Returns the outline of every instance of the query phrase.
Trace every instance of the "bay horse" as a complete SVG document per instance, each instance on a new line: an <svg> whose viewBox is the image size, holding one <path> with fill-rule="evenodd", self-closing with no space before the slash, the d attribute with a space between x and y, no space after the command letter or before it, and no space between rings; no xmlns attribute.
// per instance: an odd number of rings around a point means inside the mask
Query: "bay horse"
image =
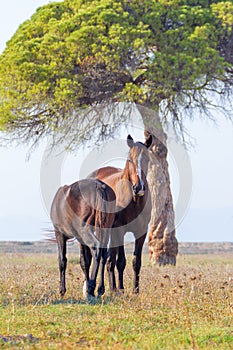
<svg viewBox="0 0 233 350"><path fill-rule="evenodd" d="M87 298L93 297L96 285L96 281L101 257L105 265L107 257L107 245L109 240L109 236L115 217L115 193L109 186L100 180L96 179L84 179L67 186L60 187L57 192L52 203L50 216L55 230L55 235L58 247L58 256L60 275L60 294L62 298L66 291L66 284L65 275L67 263L66 252L66 241L71 238L76 238L83 247L87 246L91 255L93 262L90 277L89 276L90 262L85 254L81 254L81 267L84 273L87 287ZM104 280L101 280L99 288L99 294L103 293ZM104 277L102 273L101 279Z"/></svg>
<svg viewBox="0 0 233 350"><path fill-rule="evenodd" d="M110 291L116 291L115 265L118 271L118 288L124 291L123 274L126 264L126 260L124 246L124 237L127 232L132 232L135 238L135 242L133 262L134 279L133 288L135 293L139 293L139 278L141 266L141 258L143 245L145 240L151 215L151 199L146 176L147 176L149 157L149 148L152 143L152 136L146 139L145 143L135 142L129 134L127 138L127 143L129 147L129 151L124 170L110 166L104 167L97 170L90 174L87 178L96 178L103 181L112 188L116 196L116 214L111 233L109 252L107 262L107 269L109 277ZM89 254L86 247L82 246L82 254Z"/></svg>

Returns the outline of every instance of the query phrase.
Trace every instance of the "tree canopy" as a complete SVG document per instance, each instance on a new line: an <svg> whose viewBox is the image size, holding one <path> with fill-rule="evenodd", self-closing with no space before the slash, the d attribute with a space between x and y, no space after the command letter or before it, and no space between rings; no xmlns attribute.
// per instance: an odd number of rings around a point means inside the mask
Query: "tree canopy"
<svg viewBox="0 0 233 350"><path fill-rule="evenodd" d="M81 140L88 125L105 136L114 124L113 120L107 121L96 113L95 118L88 116L88 107L104 106L117 102L132 102L162 110L161 115L166 121L169 116L174 125L182 127L183 120L197 107L205 110L211 103L211 91L223 96L228 96L232 92L233 78L233 1L199 0L65 0L61 2L55 2L39 8L32 17L21 25L8 43L6 49L0 57L0 129L15 133L23 139L38 138L43 135L57 130L61 132L69 120L75 121ZM124 119L122 114L114 123L119 123Z"/></svg>

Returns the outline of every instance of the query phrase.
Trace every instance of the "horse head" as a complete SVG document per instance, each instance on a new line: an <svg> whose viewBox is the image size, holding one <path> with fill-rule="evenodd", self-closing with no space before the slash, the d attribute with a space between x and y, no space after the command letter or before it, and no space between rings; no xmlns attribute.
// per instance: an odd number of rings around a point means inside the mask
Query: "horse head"
<svg viewBox="0 0 233 350"><path fill-rule="evenodd" d="M151 134L146 140L145 143L138 142L134 142L133 138L129 134L127 138L127 143L130 149L128 155L127 161L125 169L127 169L128 177L132 185L132 191L135 196L143 196L145 193L145 179L147 175L149 158L149 152L148 150L152 143L152 138Z"/></svg>

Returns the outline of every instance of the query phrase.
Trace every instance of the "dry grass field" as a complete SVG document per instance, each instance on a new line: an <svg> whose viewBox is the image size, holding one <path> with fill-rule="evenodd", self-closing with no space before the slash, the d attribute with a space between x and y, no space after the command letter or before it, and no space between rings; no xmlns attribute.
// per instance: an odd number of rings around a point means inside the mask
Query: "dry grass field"
<svg viewBox="0 0 233 350"><path fill-rule="evenodd" d="M125 274L125 283L126 289L124 295L110 295L107 287L106 295L101 299L91 304L86 302L82 295L83 278L76 253L68 255L67 281L67 293L64 300L60 300L59 293L59 278L56 254L30 253L1 253L0 258L0 346L5 349L154 349L233 349L233 254L223 254L179 255L176 267L159 267L151 266L146 253L143 257L143 266L141 272L141 293L137 296L131 293L132 281L131 254L127 258L127 266Z"/></svg>

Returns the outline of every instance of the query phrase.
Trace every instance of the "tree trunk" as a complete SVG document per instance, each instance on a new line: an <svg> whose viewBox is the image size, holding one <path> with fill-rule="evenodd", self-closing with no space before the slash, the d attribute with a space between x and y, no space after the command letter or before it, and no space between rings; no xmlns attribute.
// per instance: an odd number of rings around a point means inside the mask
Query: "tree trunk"
<svg viewBox="0 0 233 350"><path fill-rule="evenodd" d="M152 212L148 240L149 254L152 262L159 265L176 264L176 258L178 251L178 242L175 236L175 219L174 214L173 201L171 192L167 158L167 147L166 143L167 137L163 129L158 113L154 110L138 105L137 106L143 120L145 129L145 136L147 137L151 134L153 137L153 143L151 147L151 152L150 163L148 171L148 181L151 192L152 202Z"/></svg>

